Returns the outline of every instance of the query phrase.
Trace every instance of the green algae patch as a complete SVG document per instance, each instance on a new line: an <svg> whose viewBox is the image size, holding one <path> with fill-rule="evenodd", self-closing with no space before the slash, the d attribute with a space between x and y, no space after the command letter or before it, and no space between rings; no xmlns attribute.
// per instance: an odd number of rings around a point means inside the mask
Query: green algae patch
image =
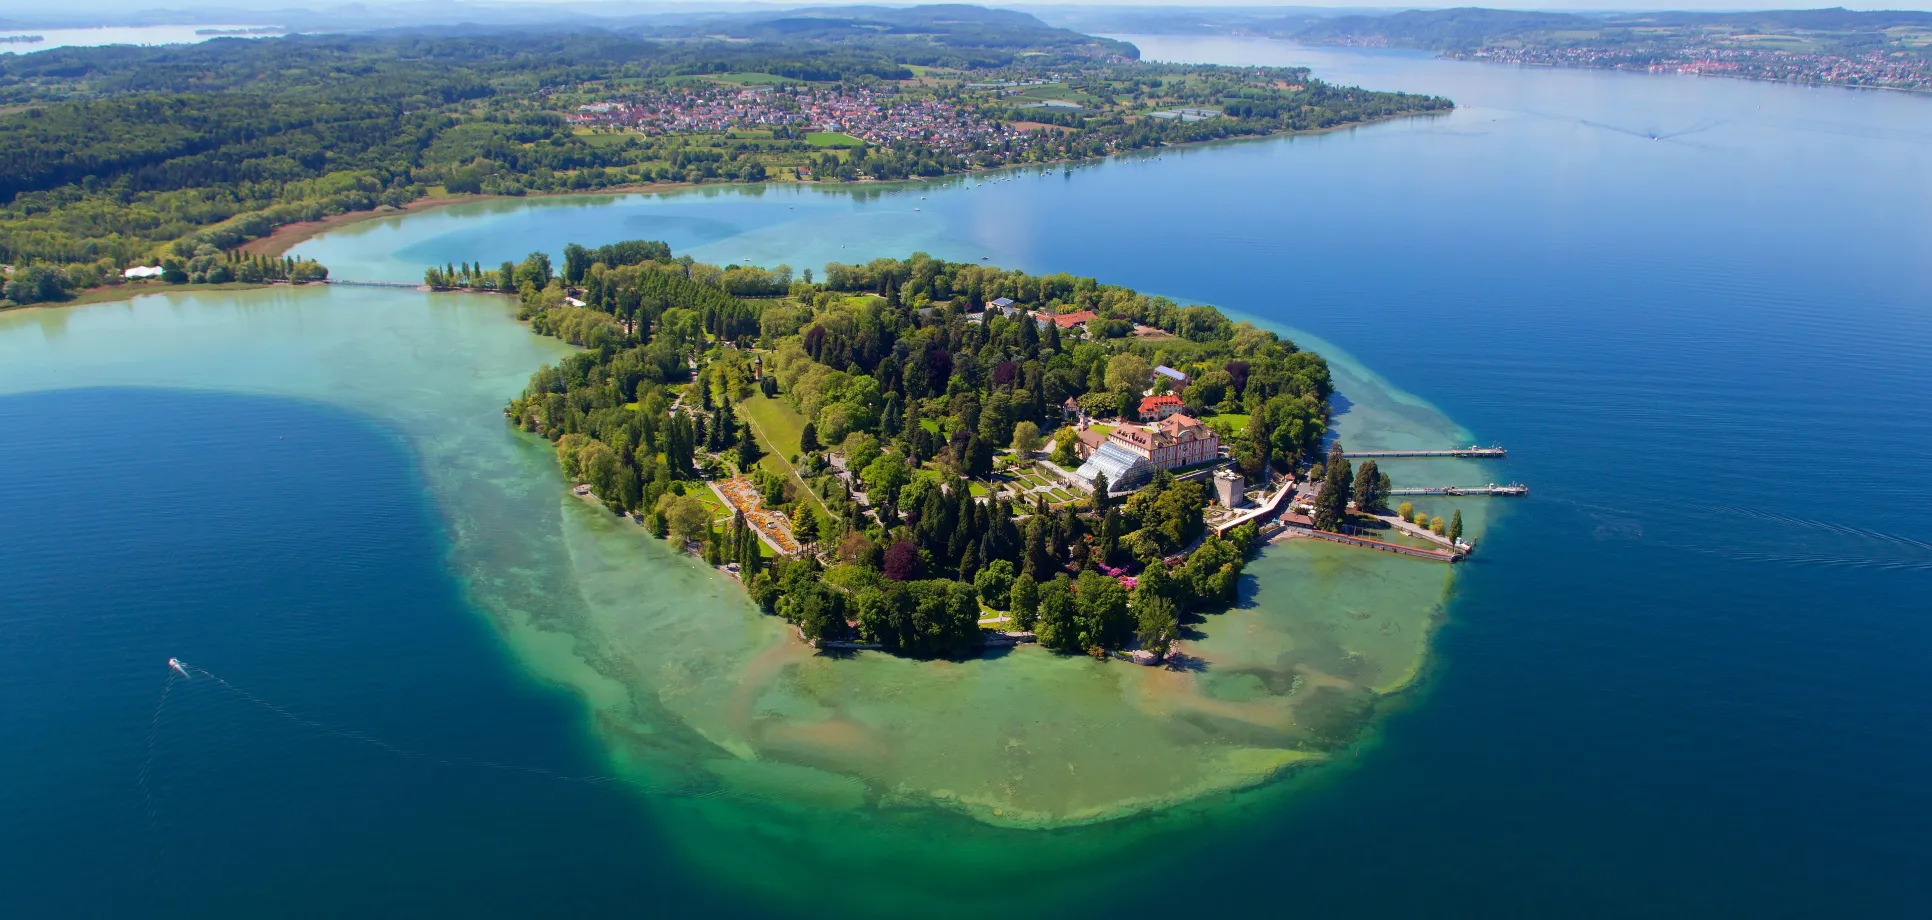
<svg viewBox="0 0 1932 920"><path fill-rule="evenodd" d="M860 808L868 801L868 792L863 782L853 777L816 769L779 763L730 759L718 759L705 762L704 767L718 777L729 794L785 805L839 810Z"/></svg>
<svg viewBox="0 0 1932 920"><path fill-rule="evenodd" d="M1228 752L1223 759L1229 772L1261 779L1269 778L1290 767L1326 759L1326 755L1310 751L1287 749L1242 748Z"/></svg>

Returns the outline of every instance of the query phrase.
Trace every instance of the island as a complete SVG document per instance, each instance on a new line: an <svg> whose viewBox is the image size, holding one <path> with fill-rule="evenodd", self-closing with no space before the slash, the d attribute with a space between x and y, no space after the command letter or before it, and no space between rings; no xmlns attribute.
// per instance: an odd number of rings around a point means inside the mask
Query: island
<svg viewBox="0 0 1932 920"><path fill-rule="evenodd" d="M1226 608L1251 552L1290 522L1349 543L1408 548L1414 556L1455 558L1429 541L1460 548L1461 520L1413 523L1406 503L1395 527L1382 524L1391 483L1370 458L1356 471L1337 443L1323 456L1332 383L1323 357L1209 306L1188 306L1072 275L1043 276L915 256L812 270L698 263L655 240L566 248L561 270L542 251L490 270L474 263L426 270L428 288L514 293L530 330L583 347L562 363L540 369L504 412L513 425L548 439L576 492L741 580L760 608L794 624L799 637L823 649L875 649L916 657L962 656L988 645L1033 642L1057 652L1159 664L1170 656L1182 622ZM1368 522L1389 529L1392 543L1353 535Z"/></svg>
<svg viewBox="0 0 1932 920"><path fill-rule="evenodd" d="M21 288L14 304L55 301L115 280L127 268L191 257L203 247L277 257L306 234L356 218L484 196L563 194L718 183L888 181L1016 166L1046 166L1177 144L1337 128L1452 109L1446 98L1329 85L1299 68L1151 64L1130 44L1048 26L1030 15L962 6L728 15L625 32L580 26L438 34L296 35L176 46L55 49L0 61L0 146L9 151L9 168L0 175L0 263L60 272L59 283Z"/></svg>

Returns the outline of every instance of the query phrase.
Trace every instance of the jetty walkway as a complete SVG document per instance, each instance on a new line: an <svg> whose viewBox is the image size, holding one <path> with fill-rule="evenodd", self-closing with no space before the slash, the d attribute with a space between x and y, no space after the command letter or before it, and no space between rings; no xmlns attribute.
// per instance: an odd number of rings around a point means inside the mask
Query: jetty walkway
<svg viewBox="0 0 1932 920"><path fill-rule="evenodd" d="M1521 484L1507 484L1501 485L1492 483L1484 486L1451 486L1408 488L1394 488L1389 491L1390 496L1412 496L1435 495L1456 496L1460 495L1523 496L1528 494L1528 486Z"/></svg>
<svg viewBox="0 0 1932 920"><path fill-rule="evenodd" d="M339 279L325 279L323 283L332 285L393 288L414 290L426 288L421 283Z"/></svg>
<svg viewBox="0 0 1932 920"><path fill-rule="evenodd" d="M1216 536L1223 536L1241 524L1252 522L1263 524L1276 518L1287 505L1287 501L1296 491L1293 479L1281 481L1278 491L1251 509L1244 509L1234 516L1218 524L1212 525L1211 529Z"/></svg>
<svg viewBox="0 0 1932 920"><path fill-rule="evenodd" d="M1501 447L1480 448L1473 447L1442 450L1401 450L1344 452L1343 457L1350 459L1423 458L1482 458L1486 459L1503 458L1507 456L1507 450Z"/></svg>
<svg viewBox="0 0 1932 920"><path fill-rule="evenodd" d="M1418 558L1449 563L1459 562L1466 557L1460 550L1434 549L1391 543L1354 535L1320 530L1291 519L1284 519L1284 530L1276 536L1305 536L1342 544L1357 546Z"/></svg>

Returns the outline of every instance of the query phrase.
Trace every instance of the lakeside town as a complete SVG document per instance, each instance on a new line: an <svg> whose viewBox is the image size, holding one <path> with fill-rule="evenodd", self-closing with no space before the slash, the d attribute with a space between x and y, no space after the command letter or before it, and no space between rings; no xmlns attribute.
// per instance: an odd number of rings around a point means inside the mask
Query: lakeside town
<svg viewBox="0 0 1932 920"><path fill-rule="evenodd" d="M1694 45L1666 50L1635 50L1625 47L1598 47L1585 45L1548 47L1489 47L1447 55L1460 59L1514 64L1634 70L1655 73L1726 76L1750 79L1922 91L1932 90L1932 59L1884 48L1857 55L1848 55L1706 45Z"/></svg>
<svg viewBox="0 0 1932 920"><path fill-rule="evenodd" d="M576 126L629 129L645 136L720 133L742 130L800 129L844 138L822 138L827 147L858 141L884 146L910 142L958 156L1018 138L1022 130L986 119L970 109L932 97L909 97L889 89L764 85L741 87L687 84L661 91L640 93L622 101L604 101L582 104L566 118Z"/></svg>

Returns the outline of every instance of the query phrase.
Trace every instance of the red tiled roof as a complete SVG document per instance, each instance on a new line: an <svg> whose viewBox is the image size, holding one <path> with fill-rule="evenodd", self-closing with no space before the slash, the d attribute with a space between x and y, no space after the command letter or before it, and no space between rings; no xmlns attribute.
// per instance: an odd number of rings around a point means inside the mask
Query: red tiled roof
<svg viewBox="0 0 1932 920"><path fill-rule="evenodd" d="M1153 433L1139 427L1128 425L1122 425L1114 430L1109 437L1120 440L1144 450L1149 450L1156 446Z"/></svg>
<svg viewBox="0 0 1932 920"><path fill-rule="evenodd" d="M1182 406L1182 401L1179 397L1172 394L1162 394L1153 396L1144 397L1139 403L1139 411L1144 414L1164 406Z"/></svg>
<svg viewBox="0 0 1932 920"><path fill-rule="evenodd" d="M1089 309L1075 312L1055 315L1051 319L1058 326L1064 329L1079 325L1097 318L1097 314Z"/></svg>
<svg viewBox="0 0 1932 920"><path fill-rule="evenodd" d="M1161 421L1160 427L1163 432L1171 435L1176 434L1183 429L1199 427L1201 424L1199 420L1187 415L1175 414Z"/></svg>

